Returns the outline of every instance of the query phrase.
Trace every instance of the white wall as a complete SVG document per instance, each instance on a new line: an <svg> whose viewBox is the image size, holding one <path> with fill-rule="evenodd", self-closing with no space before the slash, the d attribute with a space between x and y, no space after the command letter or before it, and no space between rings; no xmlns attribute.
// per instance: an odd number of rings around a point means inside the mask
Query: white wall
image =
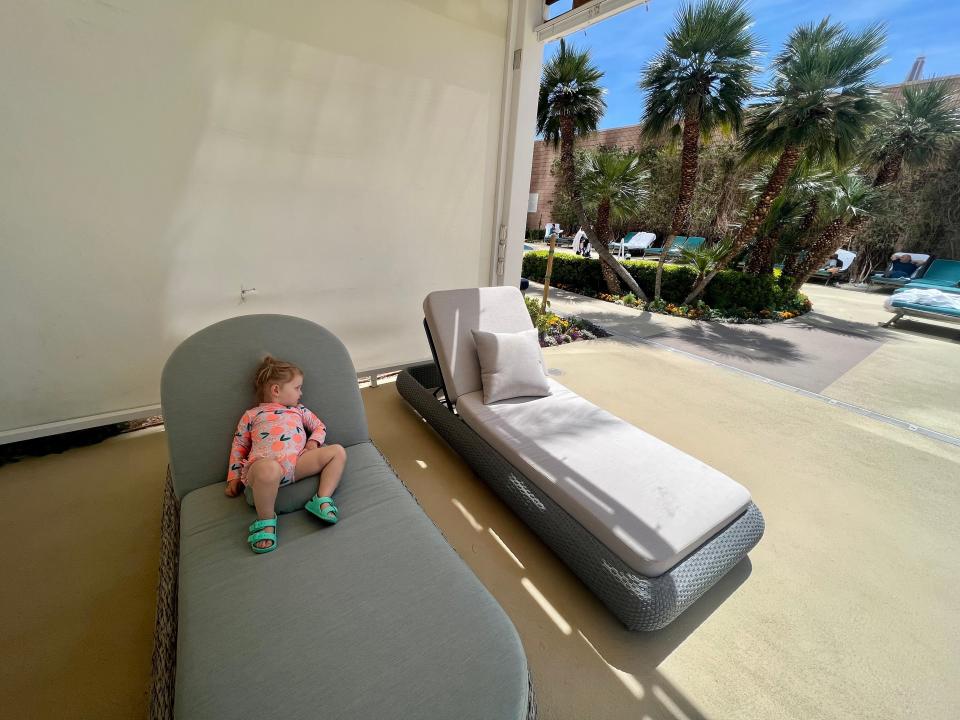
<svg viewBox="0 0 960 720"><path fill-rule="evenodd" d="M326 325L346 342L358 369L428 357L420 324L422 296L434 288L488 284L492 260L493 214L508 0L369 0L350 2L227 0L7 0L0 10L0 219L0 330L4 342L0 362L0 431L158 403L161 364L181 339L214 321L238 314L270 312L296 313ZM240 284L258 290L240 305Z"/></svg>

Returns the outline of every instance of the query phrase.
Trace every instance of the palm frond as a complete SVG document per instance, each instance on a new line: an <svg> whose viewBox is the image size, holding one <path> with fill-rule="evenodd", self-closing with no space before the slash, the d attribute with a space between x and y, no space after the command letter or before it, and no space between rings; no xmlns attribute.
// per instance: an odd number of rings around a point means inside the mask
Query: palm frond
<svg viewBox="0 0 960 720"><path fill-rule="evenodd" d="M561 39L557 52L543 67L538 98L537 121L537 132L543 135L545 140L555 145L559 143L561 118L572 118L575 134L584 135L594 132L606 109L604 97L605 91L599 84L604 74L592 64L589 51L581 51Z"/></svg>
<svg viewBox="0 0 960 720"><path fill-rule="evenodd" d="M760 42L750 31L753 22L743 0L704 0L697 4L687 4L678 10L673 28L666 36L667 46L649 63L638 84L645 97L643 132L649 136L655 136L674 129L686 116L698 120L702 132L706 134L719 125L728 125L737 131L743 124L743 104L754 93L753 78L758 70L756 60L760 52Z"/></svg>
<svg viewBox="0 0 960 720"><path fill-rule="evenodd" d="M754 106L743 139L744 152L748 158L779 152L789 146L803 147L810 162L823 163L830 161L847 162L854 156L872 121L881 109L878 91L871 74L887 60L880 54L885 38L883 25L872 25L858 33L849 32L843 26L825 20L800 26L792 31L783 49L774 59L772 83L760 92L761 102Z"/></svg>
<svg viewBox="0 0 960 720"><path fill-rule="evenodd" d="M649 180L649 172L643 168L640 158L636 152L612 148L602 147L588 155L582 175L579 181L584 200L589 206L595 208L603 200L609 200L611 216L614 220L630 218L638 214L648 195L647 184Z"/></svg>
<svg viewBox="0 0 960 720"><path fill-rule="evenodd" d="M892 157L899 156L909 165L920 165L937 159L943 155L954 141L960 138L960 99L951 90L947 82L941 80L920 86L907 86L903 88L902 97L896 101L886 103L877 124L865 143L865 157L870 161L880 164Z"/></svg>

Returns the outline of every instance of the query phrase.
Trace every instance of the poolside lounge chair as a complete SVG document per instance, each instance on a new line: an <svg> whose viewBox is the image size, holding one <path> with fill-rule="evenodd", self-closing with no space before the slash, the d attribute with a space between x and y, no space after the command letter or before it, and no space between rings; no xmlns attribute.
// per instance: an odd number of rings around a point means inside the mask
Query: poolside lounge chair
<svg viewBox="0 0 960 720"><path fill-rule="evenodd" d="M884 272L876 273L869 278L869 283L873 285L896 288L905 286L910 281L922 275L930 256L927 254L898 252L893 254L890 262Z"/></svg>
<svg viewBox="0 0 960 720"><path fill-rule="evenodd" d="M307 320L280 315L249 315L223 320L192 335L175 350L162 371L161 398L170 453L169 524L161 582L165 647L176 651L174 697L172 652L164 652L162 684L154 693L182 719L267 717L432 718L527 718L535 716L525 654L519 637L507 615L422 510L371 442L354 366L345 347L331 332ZM238 417L252 402L249 379L266 351L299 364L305 375L304 400L328 424L328 442L344 445L349 459L336 498L345 515L336 526L325 527L301 507L316 489L315 477L281 488L277 497L279 548L264 556L253 555L244 539L256 514L242 498L226 499L223 491L227 456Z"/></svg>
<svg viewBox="0 0 960 720"><path fill-rule="evenodd" d="M669 259L678 259L682 256L682 251L686 250L692 252L697 250L705 243L706 239L703 237L687 237L683 243L679 245L675 243L668 252Z"/></svg>
<svg viewBox="0 0 960 720"><path fill-rule="evenodd" d="M681 258L683 250L687 250L694 251L703 245L705 241L705 237L693 237L677 236L668 251L666 259L669 261L674 261ZM662 248L658 248L656 254L662 254Z"/></svg>
<svg viewBox="0 0 960 720"><path fill-rule="evenodd" d="M642 255L645 249L649 247L656 239L656 234L653 233L636 231L627 233L622 241L611 243L610 248L613 253L618 254L622 257L627 255L633 257Z"/></svg>
<svg viewBox="0 0 960 720"><path fill-rule="evenodd" d="M884 302L885 308L896 314L881 326L886 327L894 326L904 315L926 319L960 323L960 291L952 291L948 288L916 288L911 285L897 290Z"/></svg>
<svg viewBox="0 0 960 720"><path fill-rule="evenodd" d="M906 287L927 287L950 291L960 288L960 261L938 258L931 263L921 277L910 281Z"/></svg>
<svg viewBox="0 0 960 720"><path fill-rule="evenodd" d="M436 362L409 368L397 378L398 391L522 520L532 528L629 630L655 630L666 626L748 554L764 533L764 520L745 487L702 462L597 407L548 377L549 394L542 397L519 397L483 404L484 388L473 330L501 333L529 332L533 327L520 293L510 286L433 292L424 300L425 328ZM534 360L542 378L542 366Z"/></svg>
<svg viewBox="0 0 960 720"><path fill-rule="evenodd" d="M662 242L661 245L656 247L648 247L644 250L643 255L644 259L649 257L654 258L659 257L663 251ZM671 251L676 248L682 246L686 241L686 236L676 236L671 247Z"/></svg>
<svg viewBox="0 0 960 720"><path fill-rule="evenodd" d="M831 272L825 267L818 270L812 274L810 279L816 278L823 279L826 286L833 282L846 281L849 276L849 272L853 262L856 257L856 253L842 249L838 249L835 254L840 262L840 270L837 272Z"/></svg>

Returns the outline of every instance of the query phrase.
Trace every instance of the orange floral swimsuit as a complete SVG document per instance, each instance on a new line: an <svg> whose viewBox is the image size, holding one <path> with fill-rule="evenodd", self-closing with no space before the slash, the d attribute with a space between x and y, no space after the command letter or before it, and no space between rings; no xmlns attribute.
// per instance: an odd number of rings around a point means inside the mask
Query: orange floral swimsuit
<svg viewBox="0 0 960 720"><path fill-rule="evenodd" d="M258 459L272 459L280 463L284 472L280 485L286 485L295 481L295 469L298 458L303 453L307 440L313 440L322 446L326 435L326 428L316 415L303 405L289 406L276 403L262 403L245 412L239 422L232 445L227 480L231 482L238 479L246 486L249 467Z"/></svg>

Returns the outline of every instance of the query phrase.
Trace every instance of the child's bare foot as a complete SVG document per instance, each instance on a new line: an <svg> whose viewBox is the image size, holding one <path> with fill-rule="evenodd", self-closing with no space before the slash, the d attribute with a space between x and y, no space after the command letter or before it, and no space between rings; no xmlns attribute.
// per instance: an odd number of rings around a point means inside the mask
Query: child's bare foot
<svg viewBox="0 0 960 720"><path fill-rule="evenodd" d="M242 488L242 484L240 480L231 480L233 481L228 481L227 486L225 489L225 495L231 498L236 497L241 494Z"/></svg>
<svg viewBox="0 0 960 720"><path fill-rule="evenodd" d="M258 548L267 548L271 546L275 541L271 540L262 540L254 544ZM262 530L262 532L266 532L276 536L276 532L274 527L267 527Z"/></svg>

